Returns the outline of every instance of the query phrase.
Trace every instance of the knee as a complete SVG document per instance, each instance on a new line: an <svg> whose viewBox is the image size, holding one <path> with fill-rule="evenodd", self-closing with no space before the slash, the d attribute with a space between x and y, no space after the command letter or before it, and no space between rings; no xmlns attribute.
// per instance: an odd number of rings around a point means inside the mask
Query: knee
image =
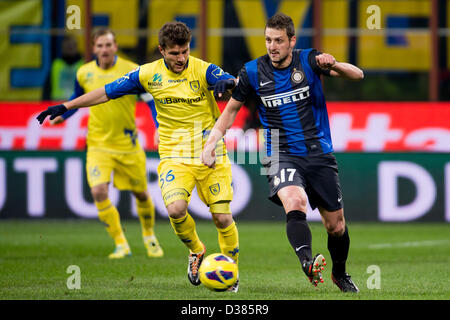
<svg viewBox="0 0 450 320"><path fill-rule="evenodd" d="M286 212L289 212L293 210L298 210L304 212L306 212L307 204L307 198L300 195L297 196L288 198L283 201L283 205L284 207Z"/></svg>
<svg viewBox="0 0 450 320"><path fill-rule="evenodd" d="M169 217L173 219L177 219L181 218L185 216L187 212L187 202L183 200L177 200L168 205L167 208Z"/></svg>
<svg viewBox="0 0 450 320"><path fill-rule="evenodd" d="M148 196L147 192L143 191L145 192L135 192L133 193L137 200L141 202L147 201L148 200Z"/></svg>
<svg viewBox="0 0 450 320"><path fill-rule="evenodd" d="M213 214L213 220L217 228L222 229L223 229L229 226L233 223L233 219L231 214Z"/></svg>
<svg viewBox="0 0 450 320"><path fill-rule="evenodd" d="M345 221L342 216L342 219L338 219L334 221L328 221L326 224L327 233L332 236L335 237L339 237L343 235L345 231Z"/></svg>
<svg viewBox="0 0 450 320"><path fill-rule="evenodd" d="M96 186L91 189L91 193L93 198L95 202L101 202L105 201L108 197L108 189L106 185L105 186L101 185L102 186Z"/></svg>

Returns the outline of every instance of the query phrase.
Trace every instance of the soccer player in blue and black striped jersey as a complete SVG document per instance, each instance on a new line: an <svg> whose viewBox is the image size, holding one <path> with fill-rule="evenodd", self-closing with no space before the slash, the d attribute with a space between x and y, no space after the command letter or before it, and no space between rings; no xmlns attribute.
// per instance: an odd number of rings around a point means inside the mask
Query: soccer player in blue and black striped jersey
<svg viewBox="0 0 450 320"><path fill-rule="evenodd" d="M313 49L294 50L296 41L294 24L290 17L279 12L268 20L265 29L265 38L267 54L245 64L239 74L239 81L225 109L212 130L202 153L202 162L209 167L215 167L215 148L217 143L231 126L241 106L251 98L256 98L261 122L265 130L267 157L262 161L267 170L268 181L270 186L270 199L284 208L287 219L287 236L301 263L303 270L314 286L323 281L321 272L326 264L322 254L316 254L313 258L311 246L312 238L306 217L308 199L312 208L318 208L328 235L328 247L333 264L332 269L332 281L344 292L359 292L346 270L346 262L349 250L350 240L343 212L343 202L338 173L338 168L333 149L326 105L320 78L321 75L360 81L364 76L362 70L348 63L337 62L333 56Z"/></svg>

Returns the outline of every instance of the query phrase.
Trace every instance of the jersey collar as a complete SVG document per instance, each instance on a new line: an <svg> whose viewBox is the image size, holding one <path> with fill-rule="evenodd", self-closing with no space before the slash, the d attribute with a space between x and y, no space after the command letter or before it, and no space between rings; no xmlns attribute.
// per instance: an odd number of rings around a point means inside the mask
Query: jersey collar
<svg viewBox="0 0 450 320"><path fill-rule="evenodd" d="M112 67L111 65L111 68L114 67L117 61L118 56L116 54L114 60ZM100 68L99 63L97 56L95 56L96 65Z"/></svg>

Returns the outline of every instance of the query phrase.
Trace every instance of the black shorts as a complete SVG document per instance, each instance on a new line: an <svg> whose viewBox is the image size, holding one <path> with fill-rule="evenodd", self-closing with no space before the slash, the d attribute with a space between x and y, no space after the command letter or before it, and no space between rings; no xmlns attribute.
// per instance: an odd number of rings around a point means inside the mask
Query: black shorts
<svg viewBox="0 0 450 320"><path fill-rule="evenodd" d="M284 187L294 185L302 187L305 191L308 197L309 203L312 209L321 207L328 211L335 211L343 208L343 201L338 172L338 166L334 154L330 153L320 155L304 156L286 155L280 154L278 161L273 159L266 158L262 165L266 168L270 191L269 199L282 207L281 201L276 193Z"/></svg>

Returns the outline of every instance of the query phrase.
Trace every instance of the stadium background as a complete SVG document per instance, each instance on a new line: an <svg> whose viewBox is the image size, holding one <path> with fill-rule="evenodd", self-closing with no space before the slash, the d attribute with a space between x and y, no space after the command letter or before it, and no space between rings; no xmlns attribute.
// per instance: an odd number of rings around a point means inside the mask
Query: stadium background
<svg viewBox="0 0 450 320"><path fill-rule="evenodd" d="M75 38L80 59L90 59L88 33L93 26L110 26L116 33L121 55L141 64L155 58L158 30L164 22L175 19L185 22L194 30L191 54L222 66L235 76L244 63L265 53L263 30L266 19L278 10L291 15L297 28L297 46L301 48L313 46L334 55L337 59L355 64L365 71L365 79L358 83L333 79L324 79L334 145L339 163L347 219L351 221L384 221L388 222L425 221L450 222L450 28L450 0L367 1L363 0L282 1L260 0L77 0L1 0L0 5L0 143L0 218L96 218L96 211L85 178L85 133L88 111L79 112L63 125L54 127L47 125L40 127L35 119L38 112L57 101L51 75L62 55L64 38L69 35ZM282 211L265 199L268 191L265 176L261 175L258 163L261 138L251 105L241 110L237 122L227 135L227 144L235 164L233 168L235 195L232 208L237 220L283 220ZM141 101L138 106L137 121L140 139L148 154L149 189L155 202L159 220L167 217L156 179L157 155L153 141L154 126L147 107ZM113 202L117 204L123 218L137 218L129 193L111 190ZM189 211L198 218L210 219L207 209L194 194ZM380 9L380 30L368 28L373 13L366 10L375 3ZM68 24L77 22L77 11L66 11L72 6L79 8L80 27L69 31ZM69 70L58 69L58 79L71 83ZM316 211L309 215L310 220L320 220ZM220 107L224 107L225 101L219 101Z"/></svg>

